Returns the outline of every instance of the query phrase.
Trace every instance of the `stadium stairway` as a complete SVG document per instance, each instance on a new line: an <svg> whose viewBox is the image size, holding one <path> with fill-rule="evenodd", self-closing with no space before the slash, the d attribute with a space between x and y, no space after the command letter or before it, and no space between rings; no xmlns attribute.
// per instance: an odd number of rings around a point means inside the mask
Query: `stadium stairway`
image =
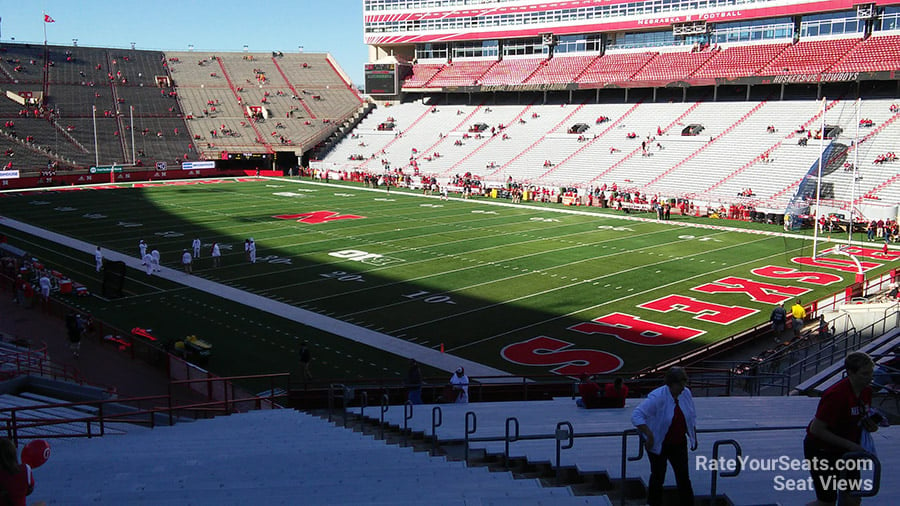
<svg viewBox="0 0 900 506"><path fill-rule="evenodd" d="M433 430L440 445L457 445L465 455L465 439L469 439L469 464L516 469L537 470L571 485L574 489L606 493L618 505L624 489L624 504L640 504L649 479L649 467L646 458L627 463L622 481L623 430L631 429L630 415L641 399L628 399L625 408L588 410L576 407L572 398L534 401L414 406L406 422L403 406L389 406L384 414L385 424L412 439L429 437ZM698 415L699 448L688 455L694 491L701 505L711 503L712 470L706 463L713 459L715 442L733 440L740 445L742 456L748 459L746 468L736 477L716 477L716 504L750 505L773 504L794 505L807 503L815 497L812 491L780 489L786 483L797 484L808 478L808 472L798 469L786 469L803 458L802 444L806 427L816 411L818 398L796 397L695 397ZM900 430L890 426L874 434L883 470L877 497L864 499L865 504L890 504L900 491L900 483L889 477L900 461ZM562 437L563 449L557 450L555 437L558 430L567 430L570 423L573 439ZM626 450L629 457L638 456L638 438L630 434ZM737 455L734 445L720 445L719 456L731 460ZM509 456L505 456L505 432L509 424L511 434L519 436L509 443ZM673 473L667 473L666 490L674 491ZM871 477L872 473L863 472L863 477ZM440 424L432 429L433 419ZM555 463L559 451L559 468Z"/></svg>
<svg viewBox="0 0 900 506"><path fill-rule="evenodd" d="M50 504L302 504L381 504L538 505L611 504L605 496L574 496L567 487L542 487L538 480L516 480L509 472L494 472L414 451L408 447L397 447L342 427L336 427L317 417L291 410L265 410L142 431L118 437L52 441L52 458L35 472L37 487L30 499Z"/></svg>

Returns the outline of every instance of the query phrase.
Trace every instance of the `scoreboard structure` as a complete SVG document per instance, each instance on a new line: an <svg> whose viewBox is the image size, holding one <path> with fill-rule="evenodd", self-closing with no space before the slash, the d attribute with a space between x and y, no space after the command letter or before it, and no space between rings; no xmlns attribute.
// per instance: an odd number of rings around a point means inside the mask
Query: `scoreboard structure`
<svg viewBox="0 0 900 506"><path fill-rule="evenodd" d="M366 93L372 95L397 95L399 92L399 84L407 75L411 74L411 66L398 63L367 63L364 68L365 84Z"/></svg>
<svg viewBox="0 0 900 506"><path fill-rule="evenodd" d="M397 69L398 65L394 63L369 63L365 65L365 85L366 93L380 95L396 95L398 91L399 81Z"/></svg>

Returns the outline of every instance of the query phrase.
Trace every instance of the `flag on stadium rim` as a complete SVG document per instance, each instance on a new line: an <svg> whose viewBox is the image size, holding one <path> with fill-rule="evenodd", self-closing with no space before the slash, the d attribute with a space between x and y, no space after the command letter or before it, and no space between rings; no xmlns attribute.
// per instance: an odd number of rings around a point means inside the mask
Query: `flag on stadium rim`
<svg viewBox="0 0 900 506"><path fill-rule="evenodd" d="M44 17L44 22L47 23L54 23L55 21L54 19L47 14L45 12Z"/></svg>

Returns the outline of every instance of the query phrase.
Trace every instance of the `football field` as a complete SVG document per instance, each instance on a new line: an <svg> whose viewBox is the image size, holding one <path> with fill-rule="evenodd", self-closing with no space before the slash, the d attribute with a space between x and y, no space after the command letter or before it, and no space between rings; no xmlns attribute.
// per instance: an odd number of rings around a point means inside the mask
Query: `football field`
<svg viewBox="0 0 900 506"><path fill-rule="evenodd" d="M762 230L730 228L727 221L675 216L667 223L648 214L625 216L591 208L552 206L487 199L442 199L411 192L372 190L356 185L277 179L224 179L8 193L0 199L0 214L136 258L140 239L160 251L163 265L181 270L181 255L195 237L202 241L201 257L194 262L194 275L389 336L519 375L633 372L707 345L766 321L775 303L808 302L842 290L853 281L856 268L848 259L811 260L812 241L761 225ZM292 370L301 339L312 343L319 377L375 377L402 373L405 359L313 329L132 269L122 298L85 297L71 302L120 328L149 327L162 336L198 335L216 347L211 371L224 375ZM63 247L2 225L0 229L16 245L99 293L100 284L92 254ZM857 248L869 276L896 266L898 256ZM245 257L244 242L251 237L257 245L257 262L251 265ZM221 266L214 269L209 254L215 241L223 253Z"/></svg>

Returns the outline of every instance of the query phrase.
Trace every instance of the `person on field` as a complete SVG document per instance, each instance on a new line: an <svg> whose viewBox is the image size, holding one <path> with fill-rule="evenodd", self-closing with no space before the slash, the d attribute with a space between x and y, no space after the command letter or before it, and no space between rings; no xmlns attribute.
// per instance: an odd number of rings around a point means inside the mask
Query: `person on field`
<svg viewBox="0 0 900 506"><path fill-rule="evenodd" d="M192 257L190 252L186 249L183 249L182 261L184 272L187 274L192 274Z"/></svg>

